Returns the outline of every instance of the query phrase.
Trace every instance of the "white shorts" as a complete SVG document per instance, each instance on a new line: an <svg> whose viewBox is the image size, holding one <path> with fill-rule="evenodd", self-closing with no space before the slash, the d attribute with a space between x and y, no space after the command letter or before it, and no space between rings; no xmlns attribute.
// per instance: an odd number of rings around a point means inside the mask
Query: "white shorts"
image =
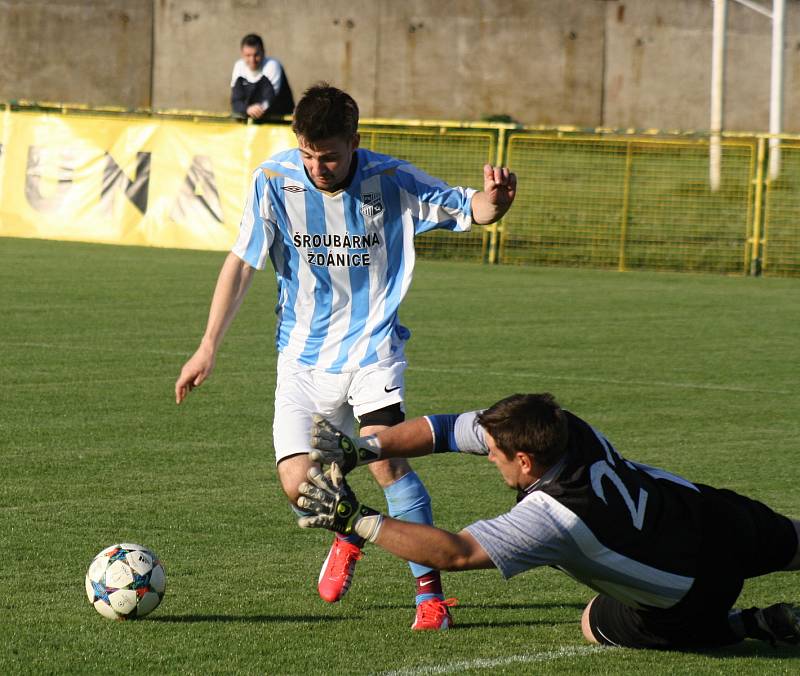
<svg viewBox="0 0 800 676"><path fill-rule="evenodd" d="M312 415L318 413L326 417L332 424L351 436L355 430L355 420L366 414L397 403L404 404L404 372L408 364L402 355L377 362L354 372L336 374L298 364L292 360L279 355L277 369L277 380L273 429L273 442L276 455L276 464L286 457L311 451L310 434Z"/></svg>

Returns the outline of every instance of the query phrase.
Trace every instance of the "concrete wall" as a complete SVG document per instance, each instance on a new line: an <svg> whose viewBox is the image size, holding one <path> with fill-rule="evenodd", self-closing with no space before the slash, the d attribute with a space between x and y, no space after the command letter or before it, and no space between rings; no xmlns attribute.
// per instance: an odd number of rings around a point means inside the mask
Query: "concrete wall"
<svg viewBox="0 0 800 676"><path fill-rule="evenodd" d="M27 99L136 107L150 106L151 78L151 43L153 7L151 0L105 0L101 3L82 0L0 0L0 100Z"/></svg>
<svg viewBox="0 0 800 676"><path fill-rule="evenodd" d="M708 129L710 107L712 2L705 0L619 0L606 5L606 71L604 79L603 120L607 125L683 129ZM728 4L724 114L725 127L729 129L763 131L768 130L771 50L771 23L769 19L731 0ZM784 105L786 130L800 131L800 2L787 0ZM762 0L760 5L770 8L772 3Z"/></svg>
<svg viewBox="0 0 800 676"><path fill-rule="evenodd" d="M268 52L282 61L296 94L322 78L349 91L358 100L364 116L460 119L477 119L490 114L508 114L517 119L547 123L570 122L590 125L599 119L601 97L604 3L597 0L565 2L561 0L506 0L500 13L494 0L354 0L331 2L316 0L271 1L263 0L156 0L154 106L226 110L231 67L238 56L238 42L245 32L257 32L264 37Z"/></svg>
<svg viewBox="0 0 800 676"><path fill-rule="evenodd" d="M477 120L487 115L507 114L524 123L679 129L708 128L712 3L706 0L349 0L0 0L0 99L25 98L130 106L228 111L230 73L242 34L256 31L264 36L269 53L282 60L296 94L322 78L350 91L359 102L364 116ZM763 130L767 129L771 27L767 18L729 1L725 126L729 129ZM785 129L800 132L800 0L787 0Z"/></svg>
<svg viewBox="0 0 800 676"><path fill-rule="evenodd" d="M375 56L378 65L372 108L376 115L389 117L394 115L454 119L478 119L487 115L506 114L520 120L550 124L564 122L592 124L599 119L601 98L604 3L595 1L567 2L560 0L506 0L502 3L491 0L407 0L403 2L386 2L377 20L378 49Z"/></svg>
<svg viewBox="0 0 800 676"><path fill-rule="evenodd" d="M160 108L177 108L229 110L230 81L233 64L239 56L239 43L244 34L255 32L264 37L267 53L282 61L297 99L304 88L320 79L326 79L348 90L364 107L368 115L376 78L377 18L386 0L335 0L328 2L316 0L155 0L156 43L154 77L154 106Z"/></svg>

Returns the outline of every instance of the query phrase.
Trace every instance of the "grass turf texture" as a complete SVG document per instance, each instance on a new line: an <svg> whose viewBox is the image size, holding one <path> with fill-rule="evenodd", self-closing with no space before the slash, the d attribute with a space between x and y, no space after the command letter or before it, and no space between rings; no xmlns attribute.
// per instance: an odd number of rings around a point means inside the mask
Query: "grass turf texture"
<svg viewBox="0 0 800 676"><path fill-rule="evenodd" d="M347 598L338 605L326 605L316 596L316 578L330 539L327 533L298 530L277 485L270 442L274 372L274 277L260 273L221 350L216 372L181 408L174 405L173 381L201 335L222 254L0 239L0 334L4 357L0 363L0 551L0 673L116 673L122 665L146 672L191 673L441 673L732 672L795 671L800 665L800 651L751 641L729 650L689 654L587 648L580 635L579 617L592 592L552 569L533 571L505 583L495 570L444 575L446 593L460 599L452 632L412 634L413 588L406 565L370 546ZM409 415L456 411L488 404L511 392L551 390L567 406L605 431L623 454L699 480L745 492L788 514L800 515L796 454L800 444L797 341L800 310L797 280L507 267L422 261L401 317L412 329L407 377ZM83 574L97 551L117 541L138 541L159 553L167 570L168 590L160 608L142 622L116 623L101 619L84 598ZM514 499L488 461L451 455L421 459L414 463L432 493L438 525L451 530L506 510ZM799 575L784 573L747 582L741 601L745 606L798 599ZM364 469L351 479L360 497L378 508L385 503Z"/></svg>

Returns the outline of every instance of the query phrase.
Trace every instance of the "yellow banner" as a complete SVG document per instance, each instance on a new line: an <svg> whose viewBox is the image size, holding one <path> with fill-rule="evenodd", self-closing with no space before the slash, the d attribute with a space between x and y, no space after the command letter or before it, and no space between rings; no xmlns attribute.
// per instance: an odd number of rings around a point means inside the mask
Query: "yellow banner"
<svg viewBox="0 0 800 676"><path fill-rule="evenodd" d="M289 127L242 125L96 116L69 117L62 115L5 111L0 117L0 236L12 236L184 248L225 250L233 246L252 170L270 155L295 145L295 138Z"/></svg>

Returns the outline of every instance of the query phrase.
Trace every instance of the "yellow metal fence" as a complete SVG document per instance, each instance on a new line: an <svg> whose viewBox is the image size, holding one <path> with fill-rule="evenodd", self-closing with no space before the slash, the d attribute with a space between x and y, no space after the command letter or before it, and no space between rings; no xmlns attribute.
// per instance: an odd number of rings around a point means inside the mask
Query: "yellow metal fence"
<svg viewBox="0 0 800 676"><path fill-rule="evenodd" d="M408 160L432 176L442 178L452 185L480 187L483 181L483 166L487 163L495 163L497 156L497 132L493 129L475 129L456 126L422 126L414 128L400 128L396 122L381 124L361 125L361 145L373 151L388 154ZM489 240L488 232L477 226L471 232L457 235L441 231L435 231L417 238L417 252L423 256L464 260L483 260L487 255Z"/></svg>
<svg viewBox="0 0 800 676"><path fill-rule="evenodd" d="M708 187L708 147L706 141L578 136L556 138L523 133L510 136L508 162L518 172L521 185L519 200L504 222L499 259L503 262L610 267L617 269L701 270L731 273L747 270L745 245L751 233L753 181L756 143L735 141L724 143L722 187L714 193Z"/></svg>
<svg viewBox="0 0 800 676"><path fill-rule="evenodd" d="M767 181L765 187L763 230L763 252L760 260L764 274L791 276L800 276L800 140L783 141L781 152L781 171L776 181Z"/></svg>
<svg viewBox="0 0 800 676"><path fill-rule="evenodd" d="M709 138L698 135L593 132L574 130L512 128L508 125L464 128L419 123L422 128L365 127L369 146L407 158L423 169L454 184L482 185L481 167L486 160L509 165L518 175L519 189L515 205L500 225L477 229L483 234L461 239L436 232L418 239L418 252L423 256L477 259L497 263L596 267L623 270L636 269L800 276L800 137L782 136L782 160L780 177L771 181L767 176L768 134L733 135L723 138L720 188L712 191L709 181Z"/></svg>
<svg viewBox="0 0 800 676"><path fill-rule="evenodd" d="M407 159L423 170L454 185L483 186L482 168L485 163L508 164L520 177L516 203L504 220L495 226L476 227L469 234L429 233L418 238L417 249L421 256L500 263L598 267L622 270L641 269L800 276L800 136L782 135L782 160L779 178L770 181L766 170L768 135L726 135L722 141L722 168L720 189L712 191L709 184L709 139L701 135L626 133L597 130L527 128L506 124L427 121L365 120L361 125L362 146ZM234 122L187 113L119 115L112 111L73 110L66 107L46 111L52 127L54 115L76 121L88 115L96 126L104 117L115 124L144 124L144 118L163 120L164 141L182 125L194 125L202 150L205 171L217 184L207 186L212 192L219 189L222 216L218 219L229 234L218 237L227 243L235 229L246 180L239 177L264 158L260 156L289 130L276 125L248 126L242 142L243 156L224 138L240 136ZM18 180L9 175L12 156L25 174L25 152L30 173L30 150L13 146L22 142L0 119L0 173L3 202L8 204ZM135 173L134 160L120 157L120 144L95 149L119 164L122 184L128 185ZM36 152L58 152L46 144L58 136L52 134L37 142ZM153 151L153 181L166 160ZM174 175L192 174L189 152L186 167L175 165ZM195 190L188 198L208 199ZM157 213L144 210L144 222ZM180 164L174 153L165 159ZM230 207L222 199L229 192Z"/></svg>

